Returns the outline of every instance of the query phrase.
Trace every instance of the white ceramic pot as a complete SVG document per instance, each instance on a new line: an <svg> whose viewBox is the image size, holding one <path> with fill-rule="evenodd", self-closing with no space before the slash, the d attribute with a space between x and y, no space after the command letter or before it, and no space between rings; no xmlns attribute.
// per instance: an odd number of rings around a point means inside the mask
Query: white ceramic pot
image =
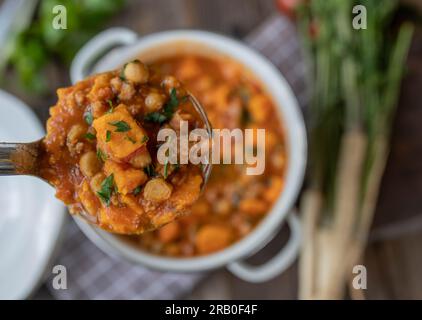
<svg viewBox="0 0 422 320"><path fill-rule="evenodd" d="M207 54L215 54L227 56L239 62L252 72L263 85L275 103L278 110L278 114L285 128L288 152L288 167L286 172L285 187L272 209L262 221L249 235L222 251L208 255L190 258L174 258L154 255L132 246L113 234L105 232L78 219L76 221L84 233L99 247L108 254L121 256L133 262L160 270L180 272L191 272L208 270L226 266L235 275L249 282L261 282L271 279L288 268L298 255L301 241L300 223L292 210L303 180L306 162L307 147L304 123L297 101L291 89L282 75L268 60L245 45L229 38L209 32L184 30L162 32L142 37L127 29L113 28L99 34L84 46L76 56L71 67L71 78L73 82L81 80L89 74L116 68L136 57L140 57L146 61L154 57L180 52L200 51ZM266 263L259 266L252 266L242 261L264 247L274 236L286 220L291 230L289 239L284 248Z"/></svg>

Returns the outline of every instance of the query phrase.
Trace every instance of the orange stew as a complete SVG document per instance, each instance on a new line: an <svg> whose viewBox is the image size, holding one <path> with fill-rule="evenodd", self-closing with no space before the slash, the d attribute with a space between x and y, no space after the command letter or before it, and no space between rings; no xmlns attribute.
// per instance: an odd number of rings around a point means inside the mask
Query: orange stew
<svg viewBox="0 0 422 320"><path fill-rule="evenodd" d="M104 229L115 233L136 234L156 228L173 220L178 215L187 211L198 198L203 178L200 168L191 164L183 165L161 164L157 162L157 133L161 127L173 127L177 133L177 119L184 118L192 128L204 127L184 89L174 77L170 76L163 77L151 71L140 61L136 60L125 65L121 70L95 75L70 87L58 89L58 103L50 109L50 117L47 123L47 135L43 142L46 153L41 164L41 175L57 188L56 196L68 205L72 213L81 214Z"/></svg>
<svg viewBox="0 0 422 320"><path fill-rule="evenodd" d="M186 257L206 254L221 250L250 233L272 207L283 188L286 159L285 141L282 126L277 115L274 104L258 82L253 79L240 65L233 61L223 58L209 58L193 55L180 55L153 62L151 69L164 74L173 75L184 83L185 87L192 92L204 107L213 128L266 128L266 165L264 175L246 175L244 165L213 165L211 176L200 199L193 205L191 213L172 222L157 230L129 239L141 247L153 253L162 255ZM247 146L252 148L257 146Z"/></svg>

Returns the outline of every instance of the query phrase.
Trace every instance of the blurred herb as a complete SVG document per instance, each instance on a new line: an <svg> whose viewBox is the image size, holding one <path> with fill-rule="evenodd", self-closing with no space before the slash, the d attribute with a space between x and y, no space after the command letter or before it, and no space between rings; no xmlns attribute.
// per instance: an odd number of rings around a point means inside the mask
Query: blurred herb
<svg viewBox="0 0 422 320"><path fill-rule="evenodd" d="M348 271L359 262L365 245L375 208L379 187L388 155L388 143L407 55L412 37L413 27L407 23L402 24L396 33L392 23L399 2L395 0L314 0L301 2L297 16L311 72L310 82L313 86L310 114L310 155L309 186L302 199L304 227L307 232L301 257L303 262L300 268L301 289L300 298L305 299L338 299L342 297ZM352 20L355 16L352 11L355 5L362 5L367 11L367 29L353 30Z"/></svg>
<svg viewBox="0 0 422 320"><path fill-rule="evenodd" d="M52 61L68 65L82 45L99 31L110 17L123 7L125 0L41 0L32 23L15 38L14 49L9 59L9 63L17 73L22 84L26 89L39 93L43 93L47 88L47 84L44 73L45 67ZM53 29L52 22L55 16L52 11L53 7L57 5L62 5L66 7L67 19L67 29Z"/></svg>

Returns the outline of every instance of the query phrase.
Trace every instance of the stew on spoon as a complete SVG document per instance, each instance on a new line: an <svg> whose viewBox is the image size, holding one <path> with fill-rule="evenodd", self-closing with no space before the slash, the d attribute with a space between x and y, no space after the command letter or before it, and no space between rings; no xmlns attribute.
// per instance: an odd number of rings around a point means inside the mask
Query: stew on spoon
<svg viewBox="0 0 422 320"><path fill-rule="evenodd" d="M50 117L47 123L47 134L43 142L44 153L40 166L40 176L50 182L57 190L56 196L67 204L72 214L80 214L107 231L124 234L139 234L145 231L155 229L173 220L178 216L188 211L199 196L204 179L200 166L191 164L160 164L157 160L157 152L159 145L157 141L157 132L162 128L172 128L177 132L180 120L188 121L189 129L204 127L203 121L195 110L187 92L176 78L153 73L142 62L135 60L127 64L120 70L95 75L72 86L58 90L58 103L50 109Z"/></svg>

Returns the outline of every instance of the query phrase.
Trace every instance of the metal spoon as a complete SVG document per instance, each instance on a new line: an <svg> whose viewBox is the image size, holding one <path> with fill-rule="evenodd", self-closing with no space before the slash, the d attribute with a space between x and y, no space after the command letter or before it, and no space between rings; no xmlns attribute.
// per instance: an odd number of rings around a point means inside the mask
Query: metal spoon
<svg viewBox="0 0 422 320"><path fill-rule="evenodd" d="M28 175L37 177L48 183L50 183L40 176L39 167L41 158L44 153L43 143L42 142L44 138L40 139L40 140L28 143L18 143L0 142L0 176L19 175ZM202 120L209 137L212 138L212 129L205 111L202 106L194 96L189 93L189 99ZM208 162L200 167L203 174L203 183L200 190L203 191L211 172L212 164ZM80 215L87 220L90 215L83 213ZM92 223L94 221L90 220L88 222Z"/></svg>

